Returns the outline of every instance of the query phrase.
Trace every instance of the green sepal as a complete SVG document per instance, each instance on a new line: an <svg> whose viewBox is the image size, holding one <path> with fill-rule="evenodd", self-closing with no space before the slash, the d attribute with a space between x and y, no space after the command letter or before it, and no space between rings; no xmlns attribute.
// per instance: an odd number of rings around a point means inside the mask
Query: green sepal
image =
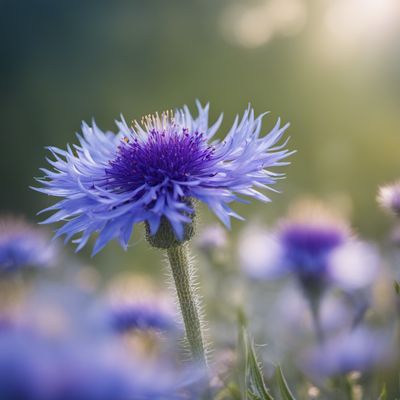
<svg viewBox="0 0 400 400"><path fill-rule="evenodd" d="M195 221L196 219L195 208L192 200L186 199L186 204L193 209L193 213L184 213L192 220L188 223L185 223L183 229L184 229L183 236L181 240L177 238L176 234L169 220L164 216L161 217L160 225L157 231L154 235L151 234L150 225L145 221L146 239L151 246L157 248L163 249L167 249L179 246L188 241L194 236L195 232Z"/></svg>

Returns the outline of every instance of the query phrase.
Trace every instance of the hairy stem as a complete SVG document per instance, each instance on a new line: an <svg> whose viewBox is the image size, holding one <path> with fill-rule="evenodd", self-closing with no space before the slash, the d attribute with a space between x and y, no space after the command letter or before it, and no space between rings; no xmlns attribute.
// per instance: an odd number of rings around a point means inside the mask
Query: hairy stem
<svg viewBox="0 0 400 400"><path fill-rule="evenodd" d="M167 249L168 257L171 267L183 319L187 338L193 358L206 366L206 359L198 308L198 303L196 297L195 291L192 284L189 268L188 249L187 245L181 245Z"/></svg>

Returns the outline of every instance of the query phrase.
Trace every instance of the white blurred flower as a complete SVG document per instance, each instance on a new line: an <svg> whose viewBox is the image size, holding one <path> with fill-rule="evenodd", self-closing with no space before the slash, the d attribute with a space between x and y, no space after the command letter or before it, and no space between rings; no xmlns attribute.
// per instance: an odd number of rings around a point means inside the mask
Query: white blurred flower
<svg viewBox="0 0 400 400"><path fill-rule="evenodd" d="M275 235L256 226L252 226L243 231L238 242L238 247L240 264L243 271L249 276L253 278L275 279L281 277L286 274L286 270L282 266L282 262L283 250Z"/></svg>
<svg viewBox="0 0 400 400"><path fill-rule="evenodd" d="M198 248L202 250L207 252L226 247L228 242L226 231L221 225L217 224L206 226L199 234L196 240L196 244Z"/></svg>
<svg viewBox="0 0 400 400"><path fill-rule="evenodd" d="M357 289L365 287L373 283L377 275L380 260L378 252L375 246L363 242L351 241L350 242L340 247L334 251L330 257L329 264L329 271L331 279L342 288L347 289Z"/></svg>

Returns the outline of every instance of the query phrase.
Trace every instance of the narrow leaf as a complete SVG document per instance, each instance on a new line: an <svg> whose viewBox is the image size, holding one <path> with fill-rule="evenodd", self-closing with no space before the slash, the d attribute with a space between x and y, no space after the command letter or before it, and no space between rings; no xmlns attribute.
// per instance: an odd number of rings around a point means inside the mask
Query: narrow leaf
<svg viewBox="0 0 400 400"><path fill-rule="evenodd" d="M243 398L239 389L235 383L234 382L230 382L216 394L214 400L242 400Z"/></svg>
<svg viewBox="0 0 400 400"><path fill-rule="evenodd" d="M378 400L388 400L387 393L386 383L384 383L380 394Z"/></svg>
<svg viewBox="0 0 400 400"><path fill-rule="evenodd" d="M291 392L289 388L286 380L283 374L282 370L280 366L276 366L276 375L280 391L282 398L282 400L296 400L294 396Z"/></svg>
<svg viewBox="0 0 400 400"><path fill-rule="evenodd" d="M254 393L249 390L247 393L247 398L251 400L264 400L261 397Z"/></svg>
<svg viewBox="0 0 400 400"><path fill-rule="evenodd" d="M239 336L238 340L239 348L239 363L238 361L239 371L240 387L243 400L249 399L252 400L274 400L270 394L265 384L262 371L255 352L253 343L250 339L246 329L247 321L244 311L239 308L238 313Z"/></svg>
<svg viewBox="0 0 400 400"><path fill-rule="evenodd" d="M258 363L253 344L248 337L247 332L246 332L248 351L248 361L250 382L262 400L273 400L273 399L268 390L265 384L260 364Z"/></svg>

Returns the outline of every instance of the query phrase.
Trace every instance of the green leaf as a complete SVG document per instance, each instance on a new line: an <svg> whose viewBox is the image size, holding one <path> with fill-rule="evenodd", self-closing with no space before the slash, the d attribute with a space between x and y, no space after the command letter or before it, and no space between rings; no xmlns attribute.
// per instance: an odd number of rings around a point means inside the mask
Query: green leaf
<svg viewBox="0 0 400 400"><path fill-rule="evenodd" d="M215 395L214 400L242 400L243 398L239 389L235 383L234 382L230 382Z"/></svg>
<svg viewBox="0 0 400 400"><path fill-rule="evenodd" d="M380 394L378 400L388 400L387 395L386 383L384 383Z"/></svg>
<svg viewBox="0 0 400 400"><path fill-rule="evenodd" d="M247 393L247 398L251 400L263 400L263 399L249 390Z"/></svg>
<svg viewBox="0 0 400 400"><path fill-rule="evenodd" d="M280 391L282 398L282 400L296 400L294 396L291 392L289 388L286 380L283 374L282 370L280 366L276 366L276 375Z"/></svg>
<svg viewBox="0 0 400 400"><path fill-rule="evenodd" d="M243 329L243 334L247 349L247 363L248 369L247 373L248 379L248 387L252 394L258 396L262 400L273 400L265 384L264 380L261 366L257 359L253 343L250 339L245 329Z"/></svg>
<svg viewBox="0 0 400 400"><path fill-rule="evenodd" d="M239 357L239 366L242 373L241 386L243 399L258 400L274 400L270 394L265 384L261 366L258 362L253 343L248 334L246 327L246 318L243 311L239 309L238 313L239 335L240 356Z"/></svg>
<svg viewBox="0 0 400 400"><path fill-rule="evenodd" d="M394 288L397 295L400 295L400 282L398 281L394 281Z"/></svg>

